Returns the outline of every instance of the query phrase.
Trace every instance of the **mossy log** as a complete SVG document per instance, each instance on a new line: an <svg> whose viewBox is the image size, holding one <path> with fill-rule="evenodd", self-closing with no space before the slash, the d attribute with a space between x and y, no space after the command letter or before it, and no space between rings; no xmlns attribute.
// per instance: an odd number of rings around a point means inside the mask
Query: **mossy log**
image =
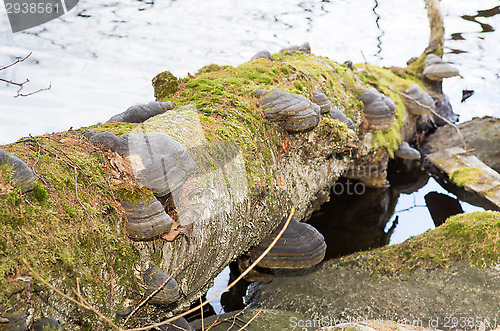
<svg viewBox="0 0 500 331"><path fill-rule="evenodd" d="M209 288L216 275L230 262L261 241L294 206L299 221L309 214L318 193L329 187L353 164L371 155L392 155L402 141L416 139L417 126L430 121L429 115L414 116L406 112L403 97L394 91L407 91L413 83L422 86L421 69L414 64L407 69L393 70L362 64L350 69L327 58L299 52L274 53L272 60L258 59L236 67L212 65L203 68L195 75L180 80L167 72L158 75L153 81L157 101L173 101L177 107L140 123L110 122L76 130L25 139L1 148L21 159L34 170L37 180L33 191L23 194L11 185L11 172L4 167L0 179L0 313L14 305L53 317L68 325L79 325L93 330L106 329L90 312L76 306L40 284L36 274L68 293L79 282L82 293L95 308L114 320L117 311L129 305L138 303L145 290L141 275L149 264L156 264L176 279L180 287L181 297L177 302L165 308L149 307L136 314L146 319L134 319L132 324L138 325L185 309ZM120 202L152 196L152 192L138 184L134 176L137 165L134 160L92 144L83 132L90 129L110 131L117 136L126 133L163 132L184 146L196 163L197 169L180 188L164 199L167 213L189 211L191 216L184 233L172 241L157 239L145 242L130 240L125 230L126 216ZM290 134L278 123L267 120L254 92L259 89L269 92L275 88L311 99L313 92L324 93L329 99L333 108L341 109L356 125L356 133L343 123L323 115L314 130ZM372 85L394 101L396 108L396 122L386 130L366 131L362 110L361 94ZM186 200L197 205L196 211L185 206ZM23 288L18 291L9 291L16 286Z"/></svg>

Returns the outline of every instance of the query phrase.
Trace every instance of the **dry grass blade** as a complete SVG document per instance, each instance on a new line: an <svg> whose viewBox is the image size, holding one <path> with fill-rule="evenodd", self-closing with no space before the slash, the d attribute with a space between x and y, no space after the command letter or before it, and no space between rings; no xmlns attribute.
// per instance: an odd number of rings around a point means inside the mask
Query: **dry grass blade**
<svg viewBox="0 0 500 331"><path fill-rule="evenodd" d="M125 331L140 331L149 330L159 326L165 325L179 318L187 315L191 313L196 311L209 303L217 297L231 288L237 283L253 269L269 252L274 246L283 234L287 228L293 216L295 210L293 207L286 222L281 230L276 237L265 251L237 278L230 284L224 289L218 293L208 300L197 306L193 308L178 315L168 319L162 322L153 324L148 326L130 329L126 329Z"/></svg>
<svg viewBox="0 0 500 331"><path fill-rule="evenodd" d="M262 311L262 309L259 309L259 310L245 325L239 329L237 330L239 331L243 330L258 316Z"/></svg>
<svg viewBox="0 0 500 331"><path fill-rule="evenodd" d="M169 280L173 278L177 273L185 264L186 261L191 258L194 254L198 252L198 250L196 250L193 252L181 262L181 263L172 273L172 275L167 278L161 285L142 301L140 303L132 312L128 315L123 324L123 326L125 326L131 317L146 303L154 296L167 284Z"/></svg>
<svg viewBox="0 0 500 331"><path fill-rule="evenodd" d="M63 297L68 300L72 302L85 309L93 311L97 315L104 321L108 323L114 330L123 331L122 329L115 324L109 319L92 306L83 298L79 292L79 284L77 280L77 291L73 290L77 296L82 302L78 301L62 292L49 283L44 279L35 271L31 267L26 261L24 261L31 273L36 278L49 288Z"/></svg>

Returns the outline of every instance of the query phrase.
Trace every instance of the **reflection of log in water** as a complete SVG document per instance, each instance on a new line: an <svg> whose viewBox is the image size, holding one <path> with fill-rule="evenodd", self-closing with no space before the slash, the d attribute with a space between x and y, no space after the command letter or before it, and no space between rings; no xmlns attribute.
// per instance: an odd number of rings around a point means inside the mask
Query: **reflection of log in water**
<svg viewBox="0 0 500 331"><path fill-rule="evenodd" d="M369 188L363 186L363 190L358 189L355 194L354 186L359 183L349 179L342 178L336 183L337 187L332 187L330 202L324 204L319 212L313 215L309 222L323 234L327 243L327 250L325 259L333 258L354 252L382 246L388 244L393 228L386 233L384 230L394 211L399 194L395 193L391 188ZM342 185L345 189L342 193L337 185Z"/></svg>

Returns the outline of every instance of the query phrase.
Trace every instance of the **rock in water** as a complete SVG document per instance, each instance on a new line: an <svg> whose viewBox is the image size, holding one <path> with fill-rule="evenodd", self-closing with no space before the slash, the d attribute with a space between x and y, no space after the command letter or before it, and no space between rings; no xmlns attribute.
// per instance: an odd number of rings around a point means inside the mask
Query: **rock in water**
<svg viewBox="0 0 500 331"><path fill-rule="evenodd" d="M35 183L35 177L32 170L19 158L0 149L0 166L4 164L11 168L13 172L12 181L14 186L21 189L21 192L24 193L28 192L34 189Z"/></svg>
<svg viewBox="0 0 500 331"><path fill-rule="evenodd" d="M151 102L144 105L135 105L130 107L122 113L115 115L108 120L109 123L113 121L118 122L137 123L141 123L152 117L165 112L165 111L173 109L175 106L172 101L162 102Z"/></svg>
<svg viewBox="0 0 500 331"><path fill-rule="evenodd" d="M284 92L278 89L274 89L273 91L259 100L259 103L263 105L264 110L268 110L265 114L266 118L272 121L285 121L285 130L292 132L297 132L312 129L318 125L320 118L320 107L301 95Z"/></svg>
<svg viewBox="0 0 500 331"><path fill-rule="evenodd" d="M410 88L406 93L406 94L417 101L421 104L434 109L434 101L431 96L422 90L418 85L414 84ZM414 100L406 99L405 97L406 108L408 112L414 115L420 115L425 114L430 112L429 109L418 104Z"/></svg>
<svg viewBox="0 0 500 331"><path fill-rule="evenodd" d="M126 153L134 171L134 174L138 183L152 190L154 195L158 197L163 197L179 187L184 183L188 176L194 173L196 169L196 165L194 161L183 146L168 135L164 133L152 133L130 134L131 133L120 136L126 143Z"/></svg>
<svg viewBox="0 0 500 331"><path fill-rule="evenodd" d="M442 60L440 57L434 54L429 54L426 58L423 73L426 78L430 80L437 81L442 81L443 78L447 78L456 76L460 75L458 69Z"/></svg>
<svg viewBox="0 0 500 331"><path fill-rule="evenodd" d="M323 235L312 226L306 223L299 222L294 218L292 218L287 228L276 244L264 258L259 262L258 266L266 268L292 269L305 268L311 267L322 261L326 252L326 244ZM281 230L286 222L286 218L283 219L279 226L257 246L251 250L250 255L251 260L254 261L263 253Z"/></svg>
<svg viewBox="0 0 500 331"><path fill-rule="evenodd" d="M436 192L429 192L424 198L427 207L431 216L436 227L442 225L446 219L450 217L464 212L458 200L447 195Z"/></svg>
<svg viewBox="0 0 500 331"><path fill-rule="evenodd" d="M364 104L364 108L363 110L364 116L368 123L368 130L383 130L391 127L395 120L396 110L395 104L390 98L379 92L375 88L371 87L364 92L361 98Z"/></svg>

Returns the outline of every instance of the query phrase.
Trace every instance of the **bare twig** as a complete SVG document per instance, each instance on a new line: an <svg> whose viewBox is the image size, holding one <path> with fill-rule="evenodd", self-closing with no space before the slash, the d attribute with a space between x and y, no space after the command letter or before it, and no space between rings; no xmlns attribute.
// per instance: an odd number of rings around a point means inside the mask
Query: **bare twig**
<svg viewBox="0 0 500 331"><path fill-rule="evenodd" d="M125 331L140 331L149 330L156 327L164 325L172 321L196 311L209 303L217 297L231 288L237 283L253 269L269 252L274 246L283 234L287 228L293 216L295 210L293 207L286 222L281 230L265 251L238 277L230 284L224 289L218 293L208 300L199 305L180 314L159 323L156 323L148 326L130 329L124 330Z"/></svg>
<svg viewBox="0 0 500 331"><path fill-rule="evenodd" d="M2 78L0 78L0 81L2 81L8 84L18 86L19 88L16 93L15 98L20 97L18 96L24 97L32 95L42 91L48 90L52 87L50 82L48 88L43 88L36 91L25 94L20 93L24 87L24 84L28 83L30 79L27 79L23 82L16 82ZM29 57L33 54L32 53L31 51L27 56L21 59L17 59L16 61L6 66L0 68L0 71L7 69L19 63L23 62Z"/></svg>
<svg viewBox="0 0 500 331"><path fill-rule="evenodd" d="M27 56L21 59L18 59L14 62L6 66L0 68L0 71L7 69L10 67L11 67L17 64L18 63L25 61L26 59L32 55L32 52L30 52Z"/></svg>
<svg viewBox="0 0 500 331"><path fill-rule="evenodd" d="M368 65L368 63L362 50L361 52L362 56L365 62L365 66L368 71L373 75L375 76L375 75L370 69Z"/></svg>
<svg viewBox="0 0 500 331"><path fill-rule="evenodd" d="M37 159L33 165L32 164L31 168L35 176L41 180L42 180L45 185L48 185L46 181L41 177L43 176L38 175L35 170L35 165L37 165L40 159L41 147L40 143L35 139L31 138L32 139L26 139L18 141L16 143L35 142L38 146Z"/></svg>
<svg viewBox="0 0 500 331"><path fill-rule="evenodd" d="M451 126L455 128L459 137L459 138L464 146L464 150L467 151L467 145L463 136L462 135L460 130L458 126L447 119L435 111L433 108L423 104L417 100L404 93L398 91L394 89L389 86L387 86L390 90L414 102L420 107L422 107L428 110Z"/></svg>
<svg viewBox="0 0 500 331"><path fill-rule="evenodd" d="M146 303L162 289L177 273L193 255L199 251L198 249L197 249L184 259L178 267L172 271L172 275L171 275L155 290L143 300L140 303L127 317L123 323L123 326L125 326L129 319Z"/></svg>
<svg viewBox="0 0 500 331"><path fill-rule="evenodd" d="M204 318L203 307L200 306L200 310L201 314L201 319L202 331L205 331L204 322ZM200 305L203 303L201 296L200 295L199 301L200 299Z"/></svg>
<svg viewBox="0 0 500 331"><path fill-rule="evenodd" d="M259 310L245 325L238 330L239 331L243 330L258 316L262 311L262 309L259 309Z"/></svg>
<svg viewBox="0 0 500 331"><path fill-rule="evenodd" d="M68 300L85 309L93 311L97 315L103 320L113 327L116 331L123 331L119 327L110 320L108 318L93 307L82 297L80 293L75 292L79 298L82 302L78 301L62 292L49 283L44 279L28 264L25 259L24 262L30 270L34 277L35 277L49 288L63 297ZM77 287L79 292L79 284L77 280Z"/></svg>

